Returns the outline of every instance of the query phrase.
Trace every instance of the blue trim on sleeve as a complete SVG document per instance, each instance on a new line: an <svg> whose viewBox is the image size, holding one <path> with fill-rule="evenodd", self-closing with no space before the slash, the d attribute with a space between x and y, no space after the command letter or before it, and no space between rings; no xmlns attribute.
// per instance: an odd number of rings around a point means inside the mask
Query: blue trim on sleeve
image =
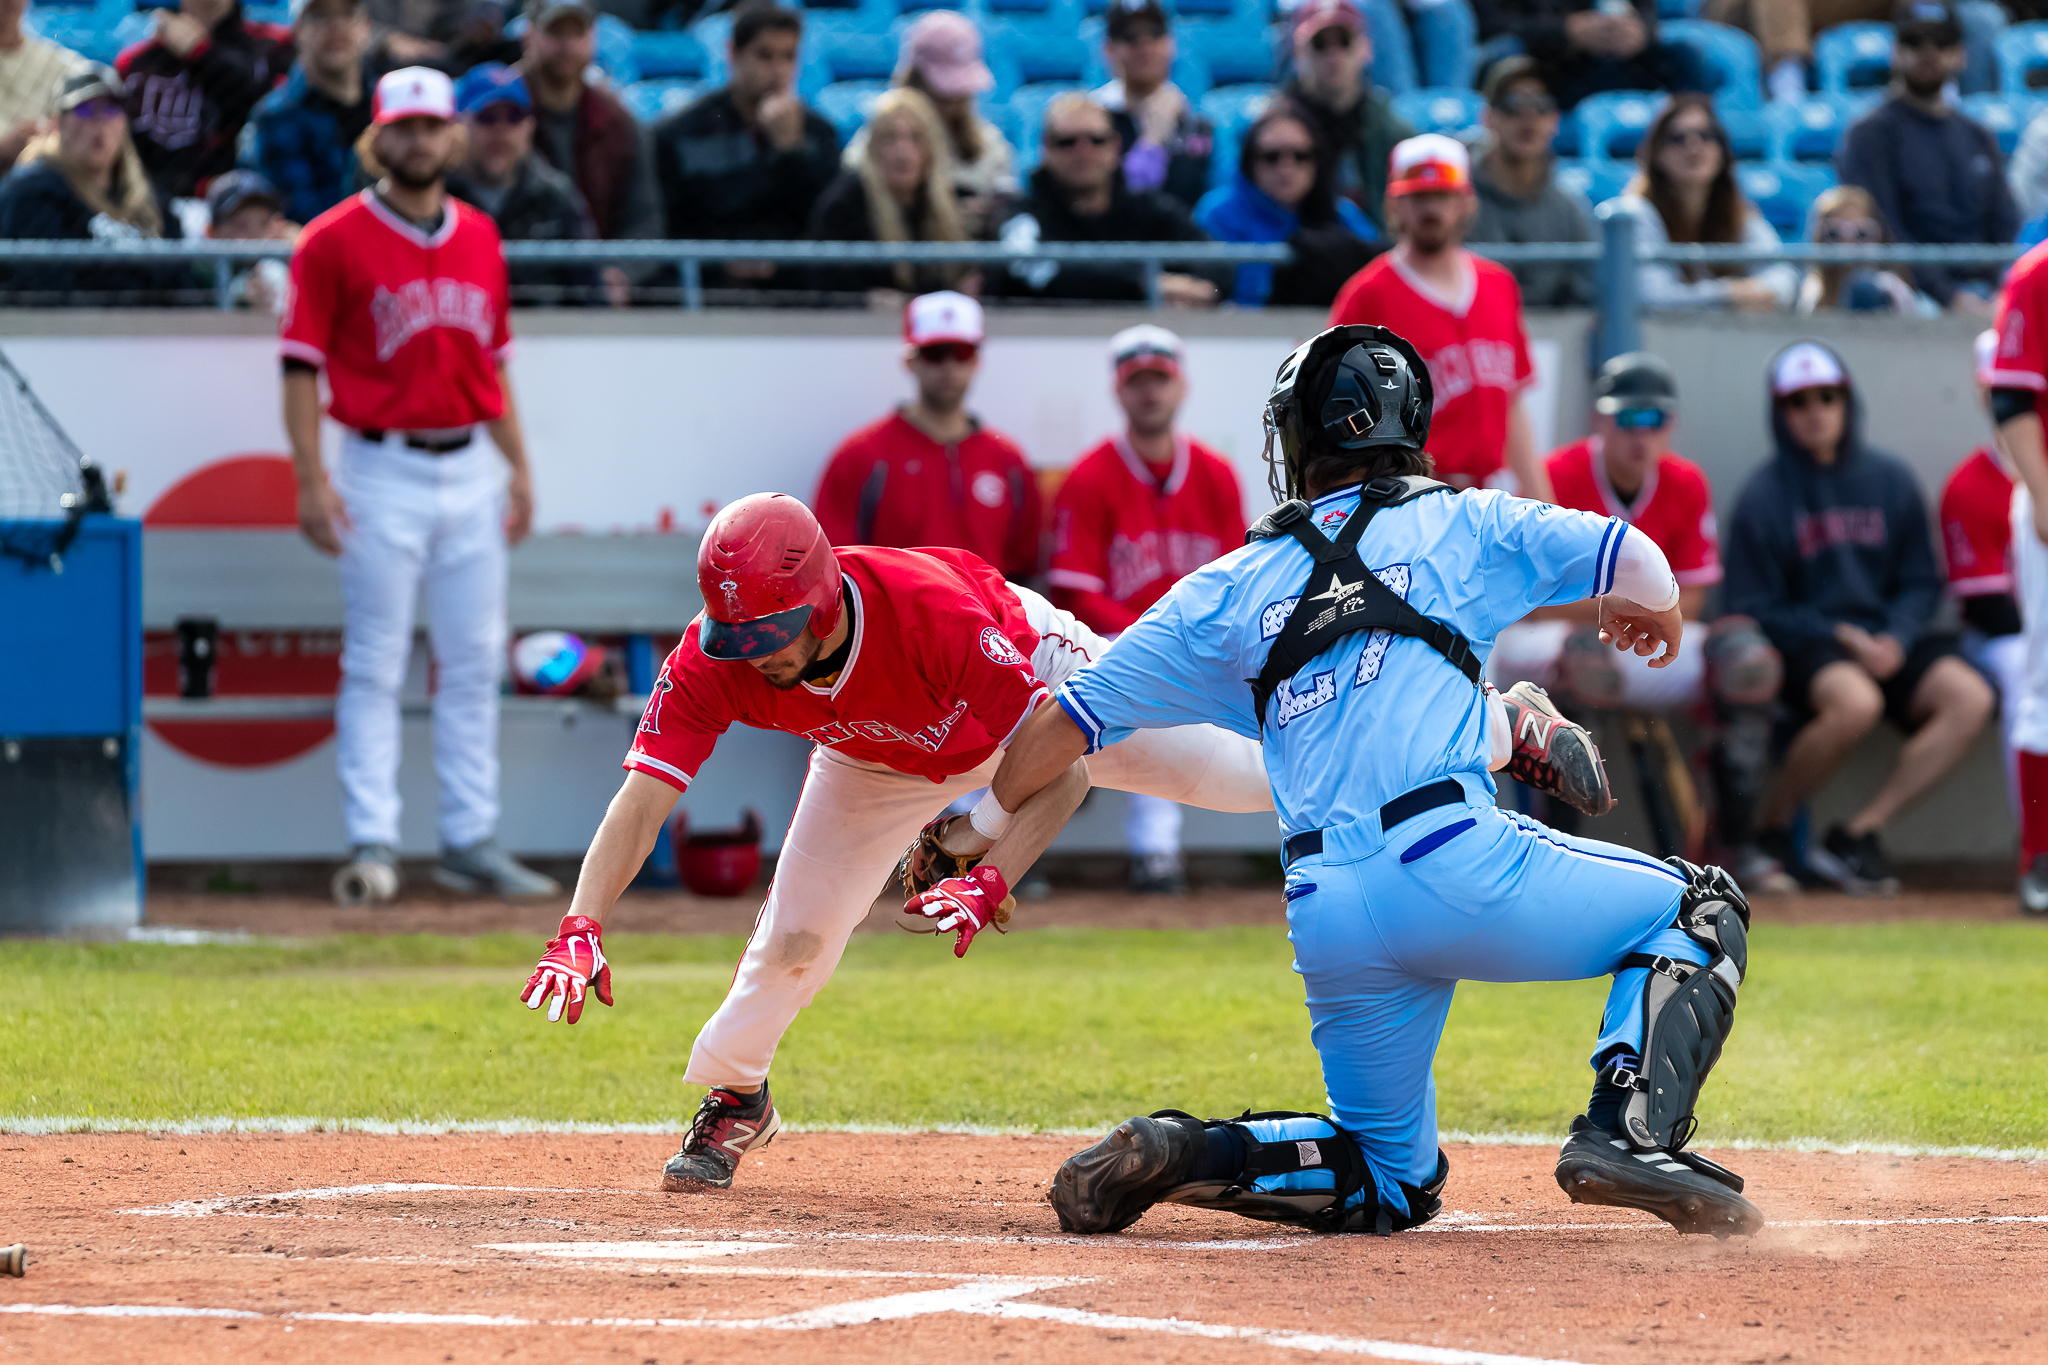
<svg viewBox="0 0 2048 1365"><path fill-rule="evenodd" d="M1082 700L1071 692L1070 686L1064 685L1053 694L1055 700L1083 733L1088 741L1087 753L1092 754L1100 751L1103 746L1101 737L1104 727L1101 722L1092 715Z"/></svg>
<svg viewBox="0 0 2048 1365"><path fill-rule="evenodd" d="M1618 570L1618 560L1621 541L1627 530L1627 524L1620 519L1610 517L1596 556L1594 591L1592 595L1599 596L1612 591L1615 576Z"/></svg>

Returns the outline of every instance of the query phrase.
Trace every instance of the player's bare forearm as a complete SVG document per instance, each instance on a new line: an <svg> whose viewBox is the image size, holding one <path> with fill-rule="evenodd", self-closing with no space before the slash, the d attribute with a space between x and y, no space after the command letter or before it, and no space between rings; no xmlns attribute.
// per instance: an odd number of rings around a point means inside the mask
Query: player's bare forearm
<svg viewBox="0 0 2048 1365"><path fill-rule="evenodd" d="M640 870L680 795L665 782L631 771L610 804L582 863L569 912L600 922Z"/></svg>
<svg viewBox="0 0 2048 1365"><path fill-rule="evenodd" d="M1526 411L1518 400L1510 404L1504 459L1507 468L1515 476L1520 496L1544 502L1554 502L1554 494L1545 463L1537 451L1533 428Z"/></svg>
<svg viewBox="0 0 2048 1365"><path fill-rule="evenodd" d="M1014 813L1086 754L1087 746L1085 737L1060 705L1049 700L1020 726L991 784L991 791L1003 809Z"/></svg>
<svg viewBox="0 0 2048 1365"><path fill-rule="evenodd" d="M283 417L296 475L301 487L324 479L320 442L321 416L318 373L312 370L293 368L283 375Z"/></svg>
<svg viewBox="0 0 2048 1365"><path fill-rule="evenodd" d="M2044 525L2044 514L2048 514L2048 436L2038 411L2018 413L1998 426L1996 434L2032 500L2037 531Z"/></svg>
<svg viewBox="0 0 2048 1365"><path fill-rule="evenodd" d="M500 364L498 371L503 407L502 416L484 424L493 442L515 473L524 474L528 468L528 459L508 369Z"/></svg>
<svg viewBox="0 0 2048 1365"><path fill-rule="evenodd" d="M1076 811L1087 794L1090 785L1086 762L1078 759L1020 805L983 860L983 865L994 865L1012 887L1031 868Z"/></svg>

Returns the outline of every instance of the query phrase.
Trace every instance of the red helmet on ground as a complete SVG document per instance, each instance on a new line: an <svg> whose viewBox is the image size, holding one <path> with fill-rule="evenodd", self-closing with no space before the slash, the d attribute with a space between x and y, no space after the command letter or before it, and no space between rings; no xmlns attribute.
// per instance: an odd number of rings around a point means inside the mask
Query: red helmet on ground
<svg viewBox="0 0 2048 1365"><path fill-rule="evenodd" d="M699 631L699 647L709 659L740 661L765 657L794 642L806 625L822 640L838 625L842 608L840 569L832 547L812 512L800 500L778 492L746 496L721 510L708 528L698 554L698 582L706 607Z"/></svg>

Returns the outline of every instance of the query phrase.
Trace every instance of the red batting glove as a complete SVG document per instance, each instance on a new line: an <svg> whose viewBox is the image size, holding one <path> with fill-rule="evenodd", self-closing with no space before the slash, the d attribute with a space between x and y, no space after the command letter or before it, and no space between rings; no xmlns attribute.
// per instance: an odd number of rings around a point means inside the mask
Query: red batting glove
<svg viewBox="0 0 2048 1365"><path fill-rule="evenodd" d="M571 914L562 918L557 937L550 942L520 997L530 1010L549 1001L548 1022L564 1018L571 1026L580 1020L587 986L595 986L597 998L608 1007L613 1004L610 967L601 945L601 925L586 916Z"/></svg>
<svg viewBox="0 0 2048 1365"><path fill-rule="evenodd" d="M904 910L936 921L936 932L956 931L955 957L963 957L977 932L998 921L998 911L1010 894L1006 881L996 868L984 864L973 869L964 877L947 879L907 902Z"/></svg>

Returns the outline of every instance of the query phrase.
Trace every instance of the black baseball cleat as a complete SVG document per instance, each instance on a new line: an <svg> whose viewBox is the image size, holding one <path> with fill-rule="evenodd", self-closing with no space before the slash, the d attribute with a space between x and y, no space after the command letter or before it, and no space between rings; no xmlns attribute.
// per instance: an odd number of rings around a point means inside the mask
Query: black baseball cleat
<svg viewBox="0 0 2048 1365"><path fill-rule="evenodd" d="M1200 1121L1178 1111L1160 1111L1152 1116L1128 1118L1101 1141L1062 1162L1048 1194L1063 1232L1091 1234L1117 1232L1138 1220L1165 1193L1186 1182L1197 1151L1196 1139L1202 1128Z"/></svg>
<svg viewBox="0 0 2048 1365"><path fill-rule="evenodd" d="M1511 728L1513 750L1505 771L1517 781L1561 800L1585 814L1600 817L1616 804L1601 756L1588 731L1564 716L1541 687L1523 680L1501 694Z"/></svg>
<svg viewBox="0 0 2048 1365"><path fill-rule="evenodd" d="M1583 1115L1574 1118L1555 1170L1557 1182L1573 1202L1640 1209L1660 1217L1682 1234L1710 1234L1718 1239L1755 1233L1765 1224L1762 1213L1741 1194L1741 1177L1690 1152L1638 1151L1622 1138L1598 1128Z"/></svg>
<svg viewBox="0 0 2048 1365"><path fill-rule="evenodd" d="M729 1189L741 1157L754 1147L768 1145L779 1132L782 1124L764 1085L758 1095L743 1097L727 1089L712 1088L701 1103L682 1148L664 1165L660 1187L666 1192L694 1192Z"/></svg>

